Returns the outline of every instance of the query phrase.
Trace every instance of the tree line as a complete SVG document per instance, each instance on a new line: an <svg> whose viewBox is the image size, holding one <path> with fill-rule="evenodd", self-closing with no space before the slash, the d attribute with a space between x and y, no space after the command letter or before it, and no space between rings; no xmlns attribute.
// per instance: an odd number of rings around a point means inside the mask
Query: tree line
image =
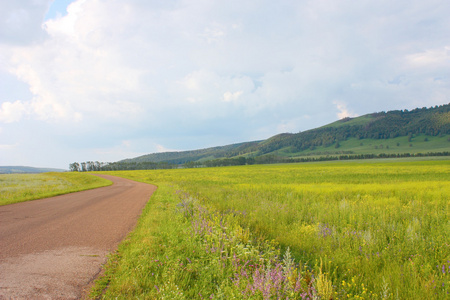
<svg viewBox="0 0 450 300"><path fill-rule="evenodd" d="M385 153L375 154L350 154L336 155L316 156L296 158L281 157L270 154L262 156L245 158L245 157L218 159L210 160L202 162L197 162L196 161L184 163L183 167L187 168L210 167L236 166L241 165L264 164L287 163L296 163L313 162L326 161L347 160L368 159L391 158L421 157L432 156L450 156L450 152L446 151L442 152L412 153L395 153L389 154Z"/></svg>
<svg viewBox="0 0 450 300"><path fill-rule="evenodd" d="M69 170L73 172L82 172L105 171L131 170L144 170L165 169L169 169L178 168L178 165L165 162L117 162L107 162L90 161L86 162L82 162L80 163L76 162L69 164Z"/></svg>
<svg viewBox="0 0 450 300"><path fill-rule="evenodd" d="M180 167L187 168L212 167L234 166L260 164L291 163L317 162L322 161L350 160L365 159L390 158L420 157L433 156L450 156L450 152L446 151L442 152L412 153L397 153L388 154L384 153L376 154L349 154L335 155L315 156L296 158L281 157L271 154L255 157L243 157L208 160L202 162L196 161L187 162L181 165L164 162L117 162L109 163L88 161L80 163L76 162L72 163L69 168L72 172L114 171L125 170L144 170L167 169L175 169Z"/></svg>

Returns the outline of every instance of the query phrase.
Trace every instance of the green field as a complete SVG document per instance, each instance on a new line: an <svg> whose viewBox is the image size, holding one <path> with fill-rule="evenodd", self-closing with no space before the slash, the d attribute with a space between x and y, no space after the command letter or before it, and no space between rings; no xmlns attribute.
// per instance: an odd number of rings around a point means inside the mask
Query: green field
<svg viewBox="0 0 450 300"><path fill-rule="evenodd" d="M411 138L407 136L399 137L388 139L364 139L350 138L344 141L339 142L339 147L335 148L336 144L326 147L322 146L296 153L289 152L289 148L283 149L277 152L278 155L286 157L316 156L317 157L329 155L352 154L399 154L409 153L414 154L420 153L425 154L429 152L450 152L450 141L448 136L433 136L417 135Z"/></svg>
<svg viewBox="0 0 450 300"><path fill-rule="evenodd" d="M4 205L32 200L55 196L57 195L80 191L110 185L110 181L84 173L70 173L50 172L52 173L28 174L0 174L0 205Z"/></svg>
<svg viewBox="0 0 450 300"><path fill-rule="evenodd" d="M353 299L449 299L450 286L450 160L411 161L387 160L250 166L190 169L107 172L111 174L158 185L158 189L152 197L143 213L136 229L111 257L103 277L99 280L90 296L123 299Z"/></svg>

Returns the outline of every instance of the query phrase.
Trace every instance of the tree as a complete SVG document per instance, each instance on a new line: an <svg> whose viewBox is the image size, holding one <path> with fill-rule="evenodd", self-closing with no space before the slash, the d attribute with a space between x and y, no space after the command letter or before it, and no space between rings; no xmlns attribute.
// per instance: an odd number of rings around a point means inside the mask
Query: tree
<svg viewBox="0 0 450 300"><path fill-rule="evenodd" d="M80 170L80 164L77 162L75 162L69 165L69 170L73 172L79 172Z"/></svg>
<svg viewBox="0 0 450 300"><path fill-rule="evenodd" d="M245 165L246 163L246 158L244 157L238 157L237 162L238 165Z"/></svg>

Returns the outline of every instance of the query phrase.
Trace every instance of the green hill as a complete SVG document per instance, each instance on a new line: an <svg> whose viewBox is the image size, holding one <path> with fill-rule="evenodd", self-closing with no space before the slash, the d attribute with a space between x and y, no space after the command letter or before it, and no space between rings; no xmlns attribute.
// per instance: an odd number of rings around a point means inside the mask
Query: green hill
<svg viewBox="0 0 450 300"><path fill-rule="evenodd" d="M175 152L155 153L121 161L127 163L140 163L145 162L182 164L188 162L201 162L218 159L243 157L257 159L265 156L290 158L350 154L382 154L409 153L413 154L431 152L450 152L450 104L426 108L418 108L410 111L402 110L373 113L354 118L346 118L318 128L298 133L285 133L274 136L266 140L243 143L197 150Z"/></svg>
<svg viewBox="0 0 450 300"><path fill-rule="evenodd" d="M130 159L126 159L120 162L129 163L156 162L154 163L166 162L176 164L182 164L191 161L201 161L232 156L236 156L247 153L249 149L252 149L252 147L256 147L260 142L256 141L257 142L251 142L241 143L224 146L213 147L204 149L187 151L171 152L157 153L149 154Z"/></svg>
<svg viewBox="0 0 450 300"><path fill-rule="evenodd" d="M290 156L305 154L327 150L330 152L337 152L331 149L348 150L355 148L355 143L345 143L346 141L353 140L366 140L366 144L379 143L388 140L396 145L401 142L404 144L403 139L396 141L395 139L401 137L407 137L410 142L415 138L415 143L420 143L419 136L424 136L423 141L424 143L427 136L429 141L438 137L442 138L450 133L450 104L437 107L417 109L410 111L405 110L401 111L393 111L370 114L355 118L346 118L319 128L295 134L287 135L282 135L279 139L272 138L260 146L260 154L276 152L292 153ZM431 143L424 145L421 150L435 151L437 149L432 146L449 149L448 145L435 145Z"/></svg>
<svg viewBox="0 0 450 300"><path fill-rule="evenodd" d="M98 167L92 162L83 163L88 167L80 168L78 163L71 164L71 170L77 171L153 169L172 168L181 165L188 167L238 165L260 163L291 162L299 162L323 160L392 157L427 156L450 156L450 104L426 108L417 108L413 110L399 110L369 114L354 118L345 118L321 127L298 133L282 133L261 141L247 142L196 150L174 152L154 153L112 163L98 163Z"/></svg>

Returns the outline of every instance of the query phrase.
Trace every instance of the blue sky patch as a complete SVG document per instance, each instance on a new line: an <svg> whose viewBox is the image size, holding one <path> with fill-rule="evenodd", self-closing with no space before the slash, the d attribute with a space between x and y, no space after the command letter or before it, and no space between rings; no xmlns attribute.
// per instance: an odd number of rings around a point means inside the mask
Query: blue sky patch
<svg viewBox="0 0 450 300"><path fill-rule="evenodd" d="M45 16L45 21L51 19L57 18L58 17L62 17L66 15L67 15L67 8L69 4L75 1L76 0L55 0L50 6L48 11Z"/></svg>

